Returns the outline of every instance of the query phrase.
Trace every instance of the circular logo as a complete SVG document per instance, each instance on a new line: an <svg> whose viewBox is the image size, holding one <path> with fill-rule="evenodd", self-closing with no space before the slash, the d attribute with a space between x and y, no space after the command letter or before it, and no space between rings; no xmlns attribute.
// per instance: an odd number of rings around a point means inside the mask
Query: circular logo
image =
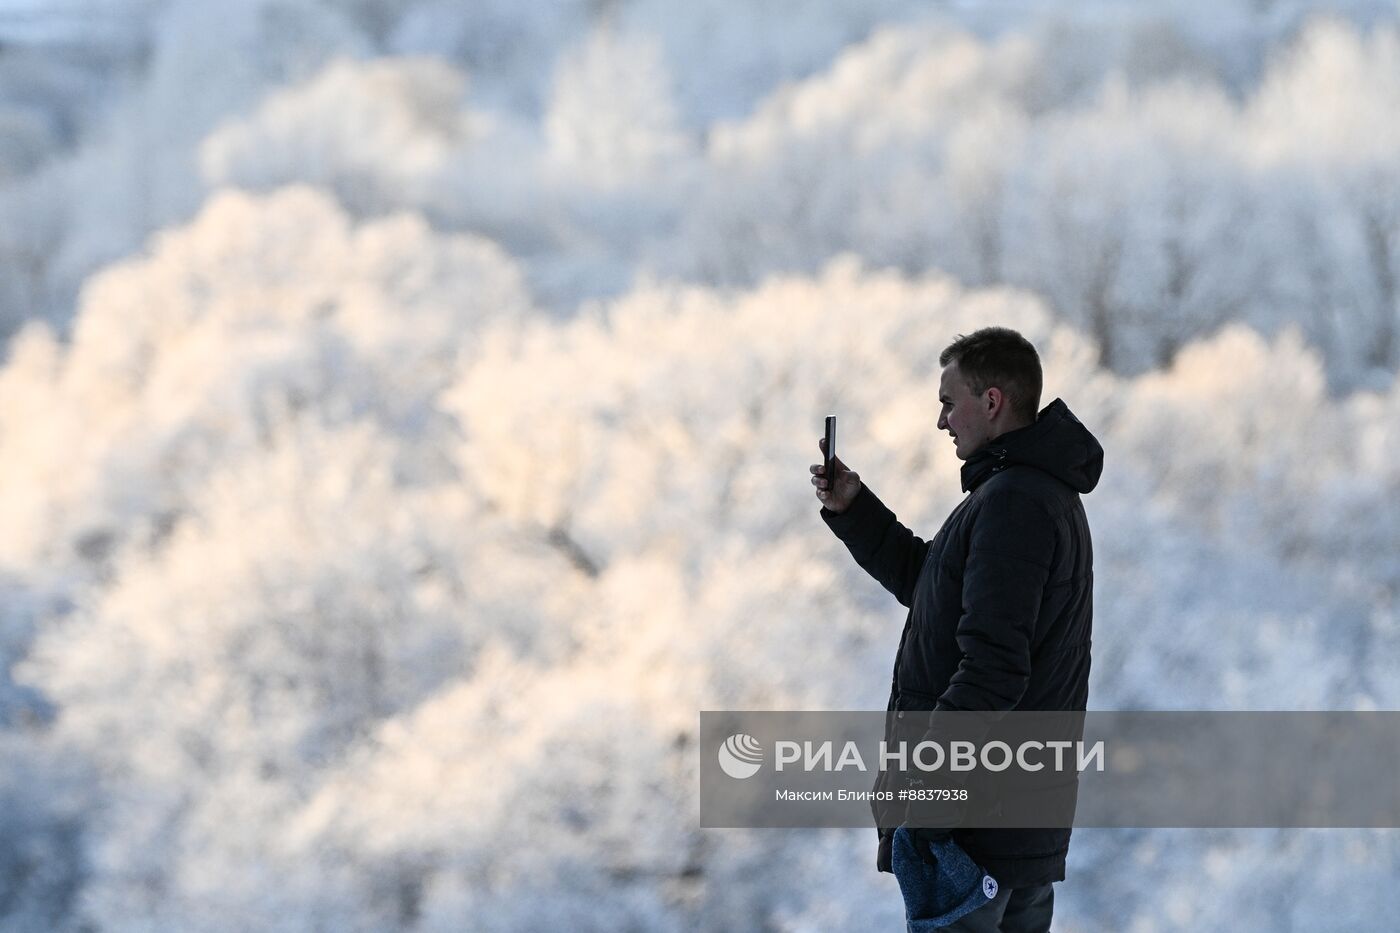
<svg viewBox="0 0 1400 933"><path fill-rule="evenodd" d="M989 875L984 875L982 882L983 893L989 899L994 899L998 891L998 885L995 879Z"/></svg>
<svg viewBox="0 0 1400 933"><path fill-rule="evenodd" d="M730 736L721 746L718 755L719 764L724 772L732 778L741 779L749 777L757 772L762 762L763 754L759 742L750 735L741 733Z"/></svg>

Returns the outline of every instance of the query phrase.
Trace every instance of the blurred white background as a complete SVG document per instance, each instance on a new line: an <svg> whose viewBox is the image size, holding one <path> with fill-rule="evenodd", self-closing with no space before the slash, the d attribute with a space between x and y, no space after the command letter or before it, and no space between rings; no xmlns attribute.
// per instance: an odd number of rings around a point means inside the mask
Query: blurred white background
<svg viewBox="0 0 1400 933"><path fill-rule="evenodd" d="M903 911L894 877L874 872L874 831L698 830L694 739L699 709L883 709L903 613L819 521L807 474L825 413L840 415L842 456L918 534L930 535L961 494L951 445L937 431L938 352L956 335L993 322L1021 329L1042 351L1048 400L1061 395L1105 445L1105 480L1086 500L1098 556L1092 709L1400 709L1400 18L1390 2L963 3L670 0L4 0L0 24L0 929L18 931L899 930ZM1077 831L1056 900L1056 930L1386 930L1399 907L1400 838L1391 830Z"/></svg>

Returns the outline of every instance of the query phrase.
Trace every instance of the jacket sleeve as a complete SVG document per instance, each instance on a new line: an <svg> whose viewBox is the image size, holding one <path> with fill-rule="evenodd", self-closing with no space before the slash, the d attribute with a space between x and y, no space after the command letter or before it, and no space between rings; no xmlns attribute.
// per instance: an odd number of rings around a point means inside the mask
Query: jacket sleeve
<svg viewBox="0 0 1400 933"><path fill-rule="evenodd" d="M822 506L820 513L827 525L847 547L855 561L907 608L911 607L915 585L927 554L929 543L915 536L863 483L854 500L844 512L835 513Z"/></svg>
<svg viewBox="0 0 1400 933"><path fill-rule="evenodd" d="M962 586L962 610L955 636L962 658L934 710L1007 711L1014 708L1026 692L1031 672L1031 645L1055 550L1055 521L1040 503L1015 489L999 491L983 502L973 521Z"/></svg>

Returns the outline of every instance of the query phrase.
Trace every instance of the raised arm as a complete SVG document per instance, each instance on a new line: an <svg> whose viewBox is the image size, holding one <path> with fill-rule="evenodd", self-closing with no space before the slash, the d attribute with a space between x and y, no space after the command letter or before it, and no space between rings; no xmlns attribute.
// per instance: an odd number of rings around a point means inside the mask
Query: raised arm
<svg viewBox="0 0 1400 933"><path fill-rule="evenodd" d="M878 498L867 486L861 484L859 491L846 509L838 514L824 506L819 513L827 525L847 547L855 561L906 607L911 607L916 582L928 552L929 543L913 534Z"/></svg>

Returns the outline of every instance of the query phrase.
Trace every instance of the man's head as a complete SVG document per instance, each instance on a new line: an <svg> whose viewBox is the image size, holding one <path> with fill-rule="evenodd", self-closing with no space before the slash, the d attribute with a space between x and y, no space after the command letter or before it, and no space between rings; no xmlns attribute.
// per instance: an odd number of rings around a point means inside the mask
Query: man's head
<svg viewBox="0 0 1400 933"><path fill-rule="evenodd" d="M1042 371L1038 355L1032 344L1014 330L1001 327L987 327L965 336L961 335L941 353L940 412L938 427L953 436L957 457L965 460L997 436L1036 421L1042 384Z"/></svg>

